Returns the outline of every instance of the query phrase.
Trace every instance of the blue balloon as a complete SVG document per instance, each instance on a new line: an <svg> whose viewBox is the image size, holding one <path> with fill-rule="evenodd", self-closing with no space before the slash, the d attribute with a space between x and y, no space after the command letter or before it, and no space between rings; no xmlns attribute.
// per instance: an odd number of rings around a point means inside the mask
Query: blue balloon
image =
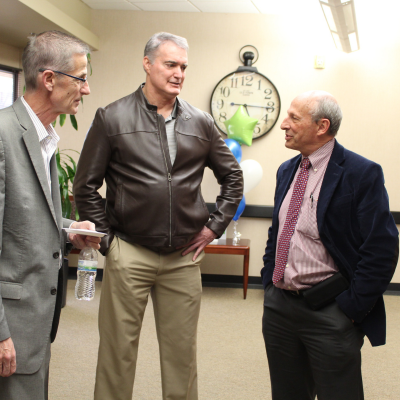
<svg viewBox="0 0 400 400"><path fill-rule="evenodd" d="M239 163L241 162L242 156L242 150L240 145L236 140L232 139L224 139L224 140L228 147L231 151L238 162Z"/></svg>
<svg viewBox="0 0 400 400"><path fill-rule="evenodd" d="M245 208L246 204L245 200L245 196L244 195L238 207L234 217L233 218L234 221L237 221L239 219L243 212Z"/></svg>

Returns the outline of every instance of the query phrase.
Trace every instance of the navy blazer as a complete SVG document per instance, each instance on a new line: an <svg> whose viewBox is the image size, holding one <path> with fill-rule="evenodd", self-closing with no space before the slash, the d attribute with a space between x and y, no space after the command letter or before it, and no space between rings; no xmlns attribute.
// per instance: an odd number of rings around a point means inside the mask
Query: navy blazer
<svg viewBox="0 0 400 400"><path fill-rule="evenodd" d="M384 184L384 178L381 166L348 150L347 150L336 141L322 184L317 207L317 222L319 234L322 242L342 274L350 281L350 288L337 296L336 301L343 312L357 324L359 324L373 346L385 344L386 334L386 320L383 295L394 273L397 264L399 244L398 231L390 211L388 197ZM272 224L269 229L267 245L263 259L265 265L261 271L264 288L272 281L272 276L275 265L275 256L279 222L278 216L279 210L301 161L301 154L282 164L278 170Z"/></svg>

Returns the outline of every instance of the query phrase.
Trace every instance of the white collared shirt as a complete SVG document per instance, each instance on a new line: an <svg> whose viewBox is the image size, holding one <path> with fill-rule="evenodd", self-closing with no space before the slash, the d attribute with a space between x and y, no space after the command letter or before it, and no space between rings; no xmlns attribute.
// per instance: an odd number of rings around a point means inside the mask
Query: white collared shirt
<svg viewBox="0 0 400 400"><path fill-rule="evenodd" d="M47 179L51 193L51 185L50 162L51 158L54 154L57 147L58 142L60 139L53 127L50 123L46 128L42 123L38 117L25 100L22 95L21 99L36 129L41 147L42 156L44 161L45 168Z"/></svg>

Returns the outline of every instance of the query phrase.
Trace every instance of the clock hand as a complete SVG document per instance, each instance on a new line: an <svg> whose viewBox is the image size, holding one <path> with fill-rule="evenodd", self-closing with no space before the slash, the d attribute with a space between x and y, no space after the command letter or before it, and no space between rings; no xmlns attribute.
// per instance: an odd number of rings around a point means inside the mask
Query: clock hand
<svg viewBox="0 0 400 400"><path fill-rule="evenodd" d="M269 109L274 109L274 107L266 106L251 105L245 104L232 103L234 102L230 103L231 106L236 105L243 105L246 109L247 111L247 107L253 107Z"/></svg>

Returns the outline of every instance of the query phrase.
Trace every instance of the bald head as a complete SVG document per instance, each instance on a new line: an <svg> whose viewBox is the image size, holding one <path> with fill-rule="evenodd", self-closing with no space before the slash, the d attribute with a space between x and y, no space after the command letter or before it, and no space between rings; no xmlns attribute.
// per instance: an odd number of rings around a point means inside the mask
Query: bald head
<svg viewBox="0 0 400 400"><path fill-rule="evenodd" d="M308 156L334 138L339 128L342 117L341 111L336 101L332 95L326 92L320 91L310 91L297 96L292 102L287 112L287 116L283 121L280 128L285 131L285 146L290 149L299 150L304 156Z"/></svg>
<svg viewBox="0 0 400 400"><path fill-rule="evenodd" d="M311 115L313 122L317 122L324 118L329 120L330 124L329 128L327 133L332 137L336 136L340 126L342 119L342 112L336 100L330 93L324 91L314 90L303 93L296 97L296 99L301 100L306 107L308 107L310 115Z"/></svg>

